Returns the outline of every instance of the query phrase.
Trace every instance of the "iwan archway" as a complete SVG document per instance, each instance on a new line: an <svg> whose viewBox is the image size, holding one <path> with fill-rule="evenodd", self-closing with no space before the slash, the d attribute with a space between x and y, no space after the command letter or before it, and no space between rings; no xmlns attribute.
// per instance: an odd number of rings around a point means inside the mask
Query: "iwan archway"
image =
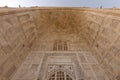
<svg viewBox="0 0 120 80"><path fill-rule="evenodd" d="M102 9L80 8L43 8L35 7L33 8L22 8L18 9L8 8L2 9L0 12L0 80L38 80L36 79L43 80L48 80L54 78L57 80L63 79L82 80L119 80L120 75L120 17L120 13L119 9ZM60 72L60 77L53 77L58 76ZM64 79L61 75L66 76Z"/></svg>

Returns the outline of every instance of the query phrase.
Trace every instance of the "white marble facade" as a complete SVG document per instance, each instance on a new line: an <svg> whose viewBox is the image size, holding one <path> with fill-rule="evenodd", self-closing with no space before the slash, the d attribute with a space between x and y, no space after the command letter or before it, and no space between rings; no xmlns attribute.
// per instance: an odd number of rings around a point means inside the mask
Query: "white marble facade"
<svg viewBox="0 0 120 80"><path fill-rule="evenodd" d="M8 8L0 9L0 80L120 80L120 23L120 11L116 9L103 9L81 8L51 8L26 8L14 9Z"/></svg>

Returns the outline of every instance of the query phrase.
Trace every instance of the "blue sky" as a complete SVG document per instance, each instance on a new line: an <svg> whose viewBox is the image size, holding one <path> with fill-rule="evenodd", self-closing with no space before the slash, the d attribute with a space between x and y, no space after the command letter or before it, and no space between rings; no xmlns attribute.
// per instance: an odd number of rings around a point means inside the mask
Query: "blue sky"
<svg viewBox="0 0 120 80"><path fill-rule="evenodd" d="M34 6L58 6L61 7L59 6L64 7L91 7L95 8L101 6L101 5L105 8L109 8L114 6L118 8L120 8L120 0L0 0L0 6L5 6L6 5L12 7L18 7L18 5L25 6L25 7Z"/></svg>

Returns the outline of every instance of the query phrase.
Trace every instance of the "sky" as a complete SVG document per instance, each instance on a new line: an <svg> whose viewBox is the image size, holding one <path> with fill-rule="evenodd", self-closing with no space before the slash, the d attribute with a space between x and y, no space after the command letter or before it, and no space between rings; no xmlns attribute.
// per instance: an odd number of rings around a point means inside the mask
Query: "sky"
<svg viewBox="0 0 120 80"><path fill-rule="evenodd" d="M110 8L115 7L120 8L120 0L0 0L0 5L1 7L6 5L10 7L18 7L20 5L24 7L37 6L48 7L46 6L53 7L57 7L55 6L60 7L88 7L97 8L101 6L104 8Z"/></svg>

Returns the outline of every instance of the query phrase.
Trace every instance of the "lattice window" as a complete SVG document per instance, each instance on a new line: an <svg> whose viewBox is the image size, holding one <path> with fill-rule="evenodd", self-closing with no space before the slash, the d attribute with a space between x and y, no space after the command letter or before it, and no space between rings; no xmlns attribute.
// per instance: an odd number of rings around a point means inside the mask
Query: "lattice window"
<svg viewBox="0 0 120 80"><path fill-rule="evenodd" d="M53 50L57 50L57 41L58 40L54 41Z"/></svg>
<svg viewBox="0 0 120 80"><path fill-rule="evenodd" d="M49 80L55 80L55 74L51 75L53 76L50 76Z"/></svg>
<svg viewBox="0 0 120 80"><path fill-rule="evenodd" d="M49 80L72 80L72 78L64 72L60 71L59 71L57 72L56 72L52 75L50 76Z"/></svg>
<svg viewBox="0 0 120 80"><path fill-rule="evenodd" d="M68 50L67 43L65 40L64 45L64 50Z"/></svg>
<svg viewBox="0 0 120 80"><path fill-rule="evenodd" d="M66 80L72 80L72 77L71 79L69 75L66 75Z"/></svg>
<svg viewBox="0 0 120 80"><path fill-rule="evenodd" d="M68 50L67 41L57 40L54 41L53 50L63 51Z"/></svg>

